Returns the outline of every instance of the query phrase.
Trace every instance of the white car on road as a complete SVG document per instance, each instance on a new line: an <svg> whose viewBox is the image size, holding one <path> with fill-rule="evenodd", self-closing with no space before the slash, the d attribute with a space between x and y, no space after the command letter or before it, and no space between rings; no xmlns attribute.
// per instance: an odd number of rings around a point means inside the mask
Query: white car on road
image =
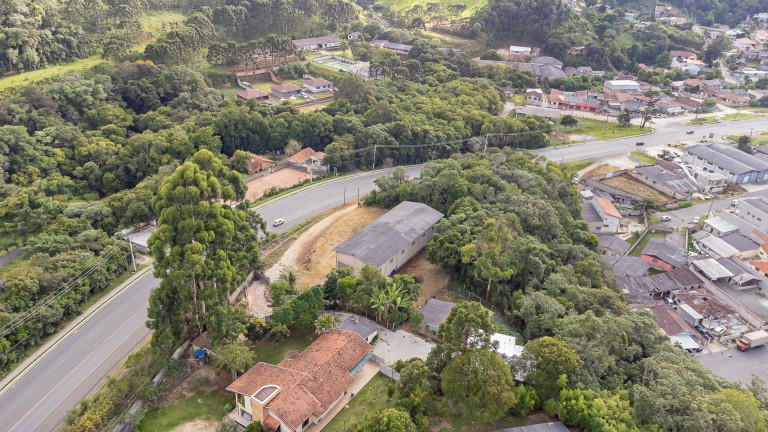
<svg viewBox="0 0 768 432"><path fill-rule="evenodd" d="M280 218L281 219L275 219L272 224L275 227L279 226L285 223L285 220Z"/></svg>
<svg viewBox="0 0 768 432"><path fill-rule="evenodd" d="M673 219L669 216L665 216L667 215L659 217L659 220L664 222L669 221L670 221Z"/></svg>

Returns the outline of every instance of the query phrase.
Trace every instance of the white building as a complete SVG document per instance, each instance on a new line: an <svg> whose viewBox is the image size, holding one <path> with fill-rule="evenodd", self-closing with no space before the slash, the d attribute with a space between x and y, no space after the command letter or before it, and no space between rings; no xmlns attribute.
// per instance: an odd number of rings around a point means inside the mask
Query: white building
<svg viewBox="0 0 768 432"><path fill-rule="evenodd" d="M514 46L510 46L509 49L510 54L529 55L531 55L532 51L532 47Z"/></svg>
<svg viewBox="0 0 768 432"><path fill-rule="evenodd" d="M718 173L726 177L726 182L740 184L753 182L768 179L768 163L754 156L741 151L735 148L721 144L710 144L708 145L695 145L687 147L683 156L683 164L694 166L693 170L701 170L702 166L714 173Z"/></svg>
<svg viewBox="0 0 768 432"><path fill-rule="evenodd" d="M615 233L619 231L623 217L612 203L605 198L594 196L590 201L595 209L602 219L602 225L600 229L600 233Z"/></svg>
<svg viewBox="0 0 768 432"><path fill-rule="evenodd" d="M604 82L604 87L609 90L640 90L640 85L638 82L629 80L610 80Z"/></svg>

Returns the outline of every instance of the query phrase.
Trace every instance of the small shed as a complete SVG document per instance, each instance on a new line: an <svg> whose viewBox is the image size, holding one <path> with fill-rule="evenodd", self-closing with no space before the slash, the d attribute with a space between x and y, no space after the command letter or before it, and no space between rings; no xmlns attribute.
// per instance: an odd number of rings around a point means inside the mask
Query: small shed
<svg viewBox="0 0 768 432"><path fill-rule="evenodd" d="M357 316L350 316L339 325L338 329L353 332L358 334L370 344L378 335L378 325L370 320Z"/></svg>
<svg viewBox="0 0 768 432"><path fill-rule="evenodd" d="M430 331L437 332L440 324L447 318L454 305L456 304L432 298L422 307L420 311L424 317L423 323Z"/></svg>
<svg viewBox="0 0 768 432"><path fill-rule="evenodd" d="M678 312L688 324L693 326L700 325L702 320L703 320L703 316L695 310L690 306L686 304L682 304L678 306Z"/></svg>

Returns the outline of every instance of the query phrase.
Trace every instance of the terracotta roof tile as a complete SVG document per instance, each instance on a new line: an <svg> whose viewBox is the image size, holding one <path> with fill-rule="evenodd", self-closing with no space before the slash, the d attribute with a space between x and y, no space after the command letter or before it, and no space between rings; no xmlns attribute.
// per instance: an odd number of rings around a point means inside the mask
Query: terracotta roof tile
<svg viewBox="0 0 768 432"><path fill-rule="evenodd" d="M598 204L603 210L606 214L614 217L623 218L619 212L611 202L606 199L599 197L595 196L594 198Z"/></svg>
<svg viewBox="0 0 768 432"><path fill-rule="evenodd" d="M320 160L324 159L325 154L322 152L317 152L312 149L308 147L303 149L297 153L293 155L288 158L288 162L296 164L301 164L306 163L309 159L314 157L315 159Z"/></svg>
<svg viewBox="0 0 768 432"><path fill-rule="evenodd" d="M754 260L749 263L761 271L765 273L768 273L768 261L762 260Z"/></svg>

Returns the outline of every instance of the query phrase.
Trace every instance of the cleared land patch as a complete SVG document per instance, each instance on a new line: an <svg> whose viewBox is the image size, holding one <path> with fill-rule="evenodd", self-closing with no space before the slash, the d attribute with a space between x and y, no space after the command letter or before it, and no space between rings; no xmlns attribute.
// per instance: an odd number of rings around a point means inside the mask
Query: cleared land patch
<svg viewBox="0 0 768 432"><path fill-rule="evenodd" d="M670 201L672 198L658 191L643 183L625 175L621 175L619 176L613 177L601 180L602 183L640 196L658 201Z"/></svg>

